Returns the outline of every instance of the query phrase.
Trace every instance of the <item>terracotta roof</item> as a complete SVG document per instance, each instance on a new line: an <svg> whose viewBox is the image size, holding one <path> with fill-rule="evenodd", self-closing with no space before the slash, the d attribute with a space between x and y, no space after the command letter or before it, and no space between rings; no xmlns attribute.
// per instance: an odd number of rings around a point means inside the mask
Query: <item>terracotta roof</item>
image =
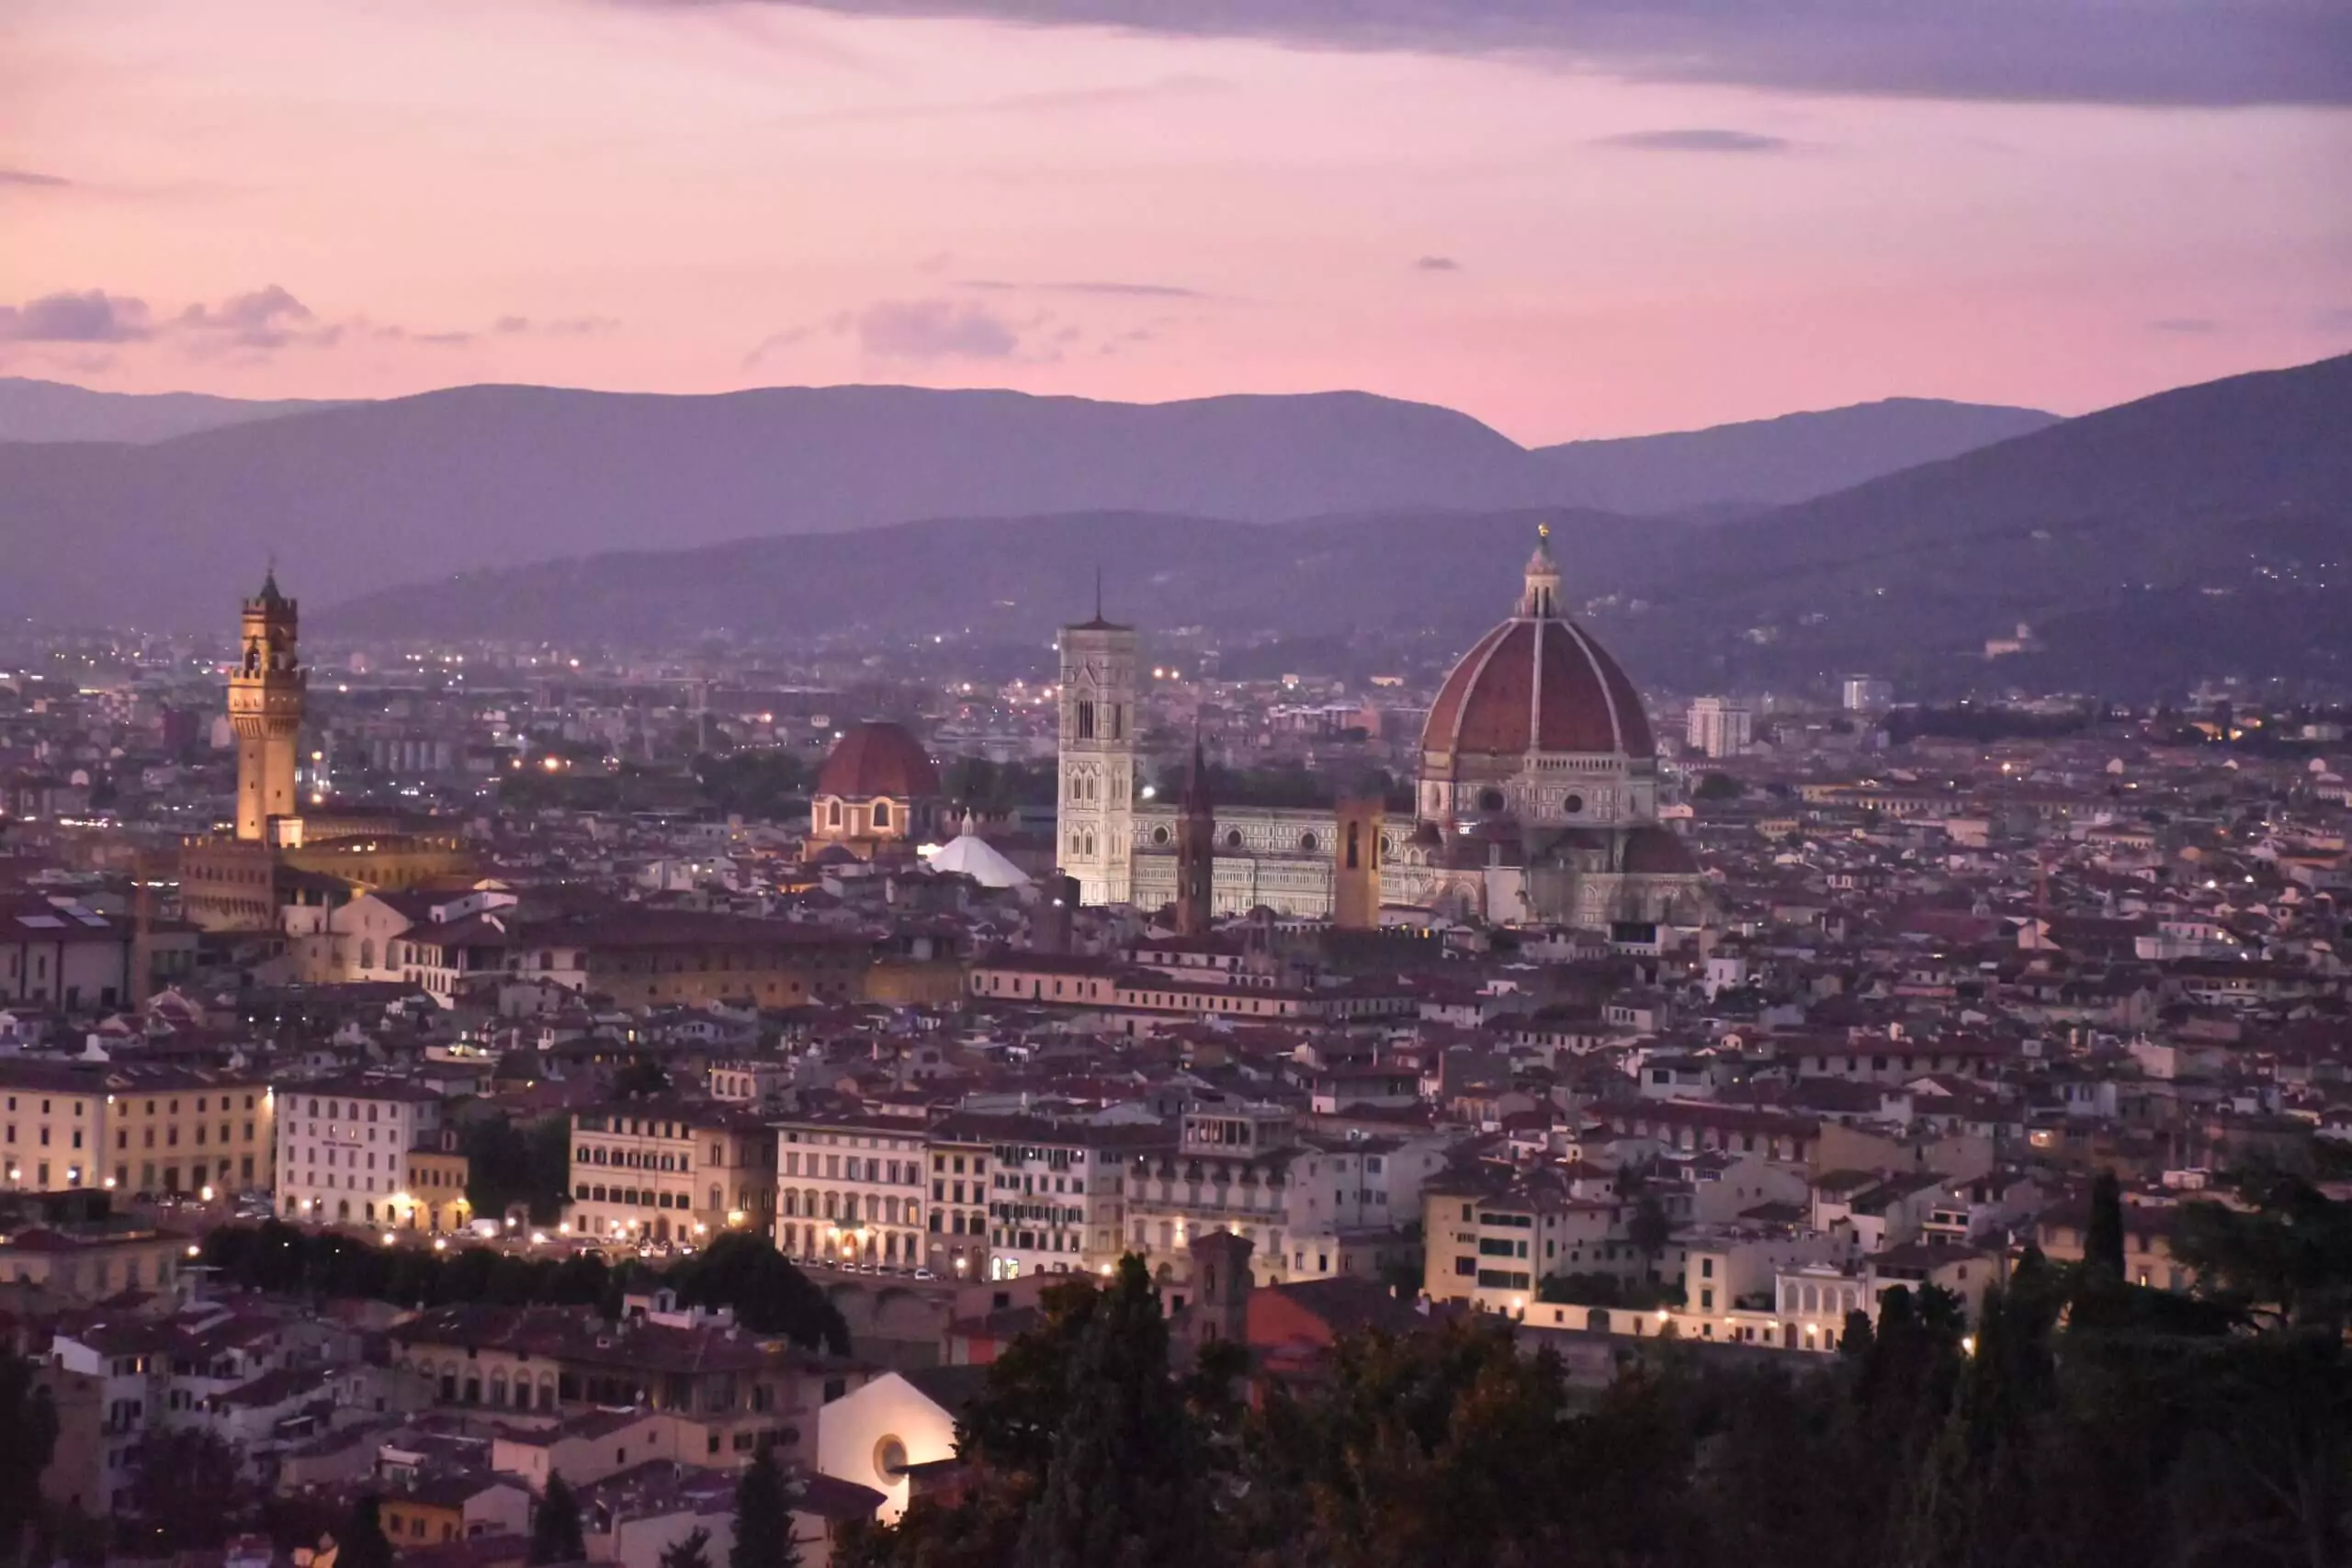
<svg viewBox="0 0 2352 1568"><path fill-rule="evenodd" d="M1624 873L1658 875L1695 874L1699 868L1680 836L1669 829L1651 826L1634 828L1627 836L1623 864Z"/></svg>
<svg viewBox="0 0 2352 1568"><path fill-rule="evenodd" d="M1508 620L1482 638L1455 666L1431 706L1423 732L1422 750L1434 752L1514 755L1532 750L1655 756L1655 743L1638 694L1611 657L1582 628L1556 617L1531 617Z"/></svg>
<svg viewBox="0 0 2352 1568"><path fill-rule="evenodd" d="M856 798L888 797L909 799L938 797L942 791L938 773L923 746L904 727L889 722L867 721L848 730L829 754L817 778L815 794Z"/></svg>

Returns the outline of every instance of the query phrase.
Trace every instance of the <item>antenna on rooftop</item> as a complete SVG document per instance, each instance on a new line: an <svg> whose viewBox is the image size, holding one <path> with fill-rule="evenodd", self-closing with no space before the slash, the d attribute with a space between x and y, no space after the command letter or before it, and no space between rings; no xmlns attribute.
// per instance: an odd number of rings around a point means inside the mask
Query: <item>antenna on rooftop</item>
<svg viewBox="0 0 2352 1568"><path fill-rule="evenodd" d="M1102 599L1102 569L1099 561L1095 569L1094 619L1099 622L1103 616Z"/></svg>

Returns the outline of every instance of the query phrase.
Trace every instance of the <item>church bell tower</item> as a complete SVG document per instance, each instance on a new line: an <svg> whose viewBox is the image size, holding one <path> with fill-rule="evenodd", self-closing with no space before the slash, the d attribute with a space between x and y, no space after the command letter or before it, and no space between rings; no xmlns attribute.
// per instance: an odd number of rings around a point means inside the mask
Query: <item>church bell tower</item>
<svg viewBox="0 0 2352 1568"><path fill-rule="evenodd" d="M1081 901L1089 906L1130 902L1133 852L1137 637L1135 629L1105 621L1099 604L1092 620L1063 627L1059 637L1057 829L1059 865L1079 883Z"/></svg>
<svg viewBox="0 0 2352 1568"><path fill-rule="evenodd" d="M241 841L260 842L268 840L270 818L297 815L299 735L303 716L307 675L297 660L298 612L296 602L281 594L271 569L257 595L243 602L238 662L230 681L229 713L238 741L236 838Z"/></svg>
<svg viewBox="0 0 2352 1568"><path fill-rule="evenodd" d="M1177 822L1177 873L1176 929L1181 936L1197 937L1210 934L1214 911L1215 812L1208 786L1205 760L1200 740L1196 734Z"/></svg>

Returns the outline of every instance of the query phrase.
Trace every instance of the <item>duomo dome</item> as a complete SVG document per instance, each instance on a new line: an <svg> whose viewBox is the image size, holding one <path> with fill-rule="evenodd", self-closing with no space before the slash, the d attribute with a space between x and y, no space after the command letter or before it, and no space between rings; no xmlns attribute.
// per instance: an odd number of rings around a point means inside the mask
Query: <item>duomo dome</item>
<svg viewBox="0 0 2352 1568"><path fill-rule="evenodd" d="M1431 705L1422 736L1419 814L1424 822L1463 829L1507 818L1524 825L1576 826L1651 820L1656 815L1655 742L1639 694L1618 664L1589 632L1566 619L1560 610L1560 575L1549 547L1547 530L1525 569L1523 592L1514 613L1475 645L1454 666Z"/></svg>

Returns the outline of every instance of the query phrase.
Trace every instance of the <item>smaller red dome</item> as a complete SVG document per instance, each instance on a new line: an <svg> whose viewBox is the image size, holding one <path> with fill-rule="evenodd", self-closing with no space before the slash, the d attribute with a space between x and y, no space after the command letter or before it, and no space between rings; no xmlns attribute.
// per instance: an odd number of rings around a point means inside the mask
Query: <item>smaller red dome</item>
<svg viewBox="0 0 2352 1568"><path fill-rule="evenodd" d="M923 746L904 727L886 721L867 721L850 728L831 750L817 777L815 794L854 799L885 797L910 800L934 798L942 793L938 773Z"/></svg>
<svg viewBox="0 0 2352 1568"><path fill-rule="evenodd" d="M1633 829L1626 838L1622 870L1629 874L1678 875L1696 874L1700 869L1684 839L1668 828L1646 824Z"/></svg>

